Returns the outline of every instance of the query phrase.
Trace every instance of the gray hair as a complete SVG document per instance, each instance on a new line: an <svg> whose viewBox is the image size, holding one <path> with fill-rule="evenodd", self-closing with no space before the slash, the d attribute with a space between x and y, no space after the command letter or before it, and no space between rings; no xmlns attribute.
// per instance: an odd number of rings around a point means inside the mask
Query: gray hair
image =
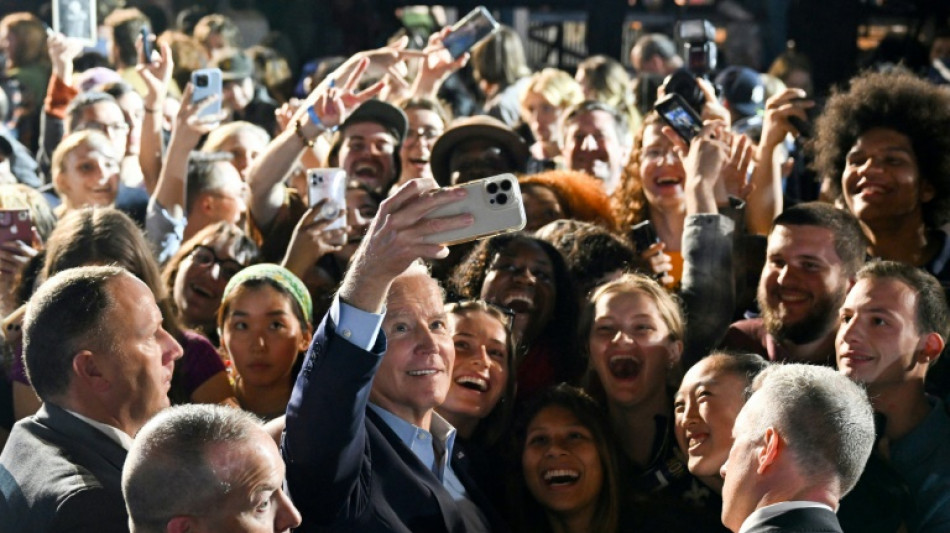
<svg viewBox="0 0 950 533"><path fill-rule="evenodd" d="M875 431L873 411L865 390L832 368L799 364L786 364L769 366L757 376L753 384L754 395L762 395L761 408L750 414L745 430L757 436L763 435L767 427L774 427L787 443L801 472L811 480L837 480L840 490L839 497L843 497L855 486L871 453L875 440Z"/></svg>
<svg viewBox="0 0 950 533"><path fill-rule="evenodd" d="M73 375L72 362L76 353L84 349L101 350L110 346L113 340L106 327L107 314L114 304L114 299L106 286L118 276L125 274L132 276L126 270L115 266L91 266L68 269L55 275L42 284L29 301L23 323L23 358L27 373L38 396L45 401L56 398L66 393Z"/></svg>
<svg viewBox="0 0 950 533"><path fill-rule="evenodd" d="M211 447L248 442L261 428L261 421L252 414L232 407L207 404L187 404L166 409L149 421L137 435L124 465L122 476L122 489L132 530L136 532L153 533L164 532L168 521L177 516L203 516L220 503L221 498L232 489L228 481L220 479L209 464L208 455Z"/></svg>

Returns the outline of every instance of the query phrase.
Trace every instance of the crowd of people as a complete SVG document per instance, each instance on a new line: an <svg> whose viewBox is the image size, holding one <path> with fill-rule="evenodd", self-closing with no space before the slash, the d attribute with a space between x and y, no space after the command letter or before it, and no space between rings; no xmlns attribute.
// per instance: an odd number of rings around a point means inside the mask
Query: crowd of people
<svg viewBox="0 0 950 533"><path fill-rule="evenodd" d="M104 19L108 58L53 30L31 12L0 18L0 46L6 61L0 103L0 307L3 341L0 372L0 531L319 531L708 532L836 531L937 533L950 530L950 367L942 357L950 330L950 80L950 32L935 32L931 72L896 66L866 70L828 94L814 94L805 57L789 50L766 73L731 65L707 77L690 74L669 36L644 34L630 50L634 76L614 57L587 57L573 74L551 67L529 69L519 34L506 26L456 58L442 45L452 28L392 37L387 46L314 63L297 80L287 59L272 48L242 45L239 21L214 13L153 36L151 19L136 8L118 8ZM432 235L475 225L477 212L434 218L429 213L467 197L457 185L506 173L517 176L527 221L524 229L450 247L434 243ZM701 124L692 138L681 137L652 107L686 73ZM311 169L343 170L346 205L311 198ZM219 68L222 92L196 99L195 70Z"/></svg>

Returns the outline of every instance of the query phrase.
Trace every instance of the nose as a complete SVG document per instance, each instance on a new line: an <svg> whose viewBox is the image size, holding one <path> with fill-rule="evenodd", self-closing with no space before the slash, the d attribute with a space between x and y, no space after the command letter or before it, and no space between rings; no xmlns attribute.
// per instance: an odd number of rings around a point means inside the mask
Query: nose
<svg viewBox="0 0 950 533"><path fill-rule="evenodd" d="M488 354L487 349L484 345L480 345L476 353L471 357L471 361L472 365L476 366L482 366L487 369L490 365L490 357Z"/></svg>
<svg viewBox="0 0 950 533"><path fill-rule="evenodd" d="M690 401L687 397L684 401L684 409L683 414L684 422L687 422L695 420L699 418L698 407L698 403Z"/></svg>
<svg viewBox="0 0 950 533"><path fill-rule="evenodd" d="M277 509L274 520L274 531L283 532L298 527L301 523L302 518L299 512L292 502L282 490L277 490Z"/></svg>
<svg viewBox="0 0 950 533"><path fill-rule="evenodd" d="M624 331L622 329L618 329L611 341L612 343L617 344L633 342L633 338Z"/></svg>
<svg viewBox="0 0 950 533"><path fill-rule="evenodd" d="M727 471L728 462L728 458L727 460L720 468L719 473L721 478L725 479Z"/></svg>
<svg viewBox="0 0 950 533"><path fill-rule="evenodd" d="M221 265L216 261L214 261L211 266L209 273L212 279L217 280L221 279Z"/></svg>
<svg viewBox="0 0 950 533"><path fill-rule="evenodd" d="M780 269L777 277L777 281L779 285L784 285L789 279L792 275L791 269L792 269L791 265L786 264Z"/></svg>
<svg viewBox="0 0 950 533"><path fill-rule="evenodd" d="M562 439L558 437L552 437L545 451L545 456L550 457L556 457L568 454L564 445Z"/></svg>
<svg viewBox="0 0 950 533"><path fill-rule="evenodd" d="M537 280L535 276L528 267L523 267L517 269L515 273L515 279L531 285L535 284Z"/></svg>
<svg viewBox="0 0 950 533"><path fill-rule="evenodd" d="M583 138L581 145L581 149L585 151L596 151L598 148L597 143L593 135L589 134Z"/></svg>
<svg viewBox="0 0 950 533"><path fill-rule="evenodd" d="M181 358L183 354L183 350L181 346L173 336L164 329L160 329L162 337L161 339L163 350L163 363L170 363Z"/></svg>
<svg viewBox="0 0 950 533"><path fill-rule="evenodd" d="M849 345L855 345L860 339L860 327L856 318L852 316L849 321L846 322L842 321L839 327L838 338L842 340Z"/></svg>
<svg viewBox="0 0 950 533"><path fill-rule="evenodd" d="M416 328L417 333L416 336L416 351L423 353L434 353L437 349L437 344L435 340L433 332L427 327Z"/></svg>

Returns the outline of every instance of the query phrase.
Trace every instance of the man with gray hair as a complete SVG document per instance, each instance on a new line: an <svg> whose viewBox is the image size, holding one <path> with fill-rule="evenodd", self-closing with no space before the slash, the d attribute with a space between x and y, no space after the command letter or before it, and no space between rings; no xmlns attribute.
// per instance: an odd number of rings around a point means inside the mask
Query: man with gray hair
<svg viewBox="0 0 950 533"><path fill-rule="evenodd" d="M17 422L0 457L0 527L5 533L59 531L128 532L128 520L120 488L121 469L134 435L154 415L169 405L168 395L175 360L182 356L182 349L162 325L162 316L149 287L125 270L111 265L68 269L47 280L29 301L23 325L24 359L28 376L43 405L35 415Z"/></svg>
<svg viewBox="0 0 950 533"><path fill-rule="evenodd" d="M637 40L630 53L630 61L637 73L650 73L662 76L667 76L682 66L683 62L677 51L676 45L670 37L660 33L645 34Z"/></svg>
<svg viewBox="0 0 950 533"><path fill-rule="evenodd" d="M835 514L841 498L855 486L872 451L875 435L873 412L864 390L831 368L797 364L772 366L761 373L753 383L753 393L737 417L733 431L734 442L727 461L720 470L724 479L722 521L734 533L821 532L842 532L841 527Z"/></svg>
<svg viewBox="0 0 950 533"><path fill-rule="evenodd" d="M250 532L283 532L300 525L301 516L282 489L285 467L275 443L262 428L260 421L250 413L226 406L193 404L173 407L157 415L137 435L123 468L122 489L129 514L129 521L132 533L165 533L169 531L202 531L227 533Z"/></svg>

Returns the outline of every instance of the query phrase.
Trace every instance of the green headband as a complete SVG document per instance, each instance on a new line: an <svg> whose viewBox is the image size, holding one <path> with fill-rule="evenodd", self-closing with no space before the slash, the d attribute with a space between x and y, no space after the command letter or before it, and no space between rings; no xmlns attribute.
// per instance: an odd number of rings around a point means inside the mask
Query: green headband
<svg viewBox="0 0 950 533"><path fill-rule="evenodd" d="M263 263L244 268L232 277L226 286L222 295L223 302L233 290L246 282L254 280L268 280L274 282L287 291L296 301L303 312L304 317L308 325L312 323L312 303L310 294L304 283L295 275L285 268L275 264Z"/></svg>

